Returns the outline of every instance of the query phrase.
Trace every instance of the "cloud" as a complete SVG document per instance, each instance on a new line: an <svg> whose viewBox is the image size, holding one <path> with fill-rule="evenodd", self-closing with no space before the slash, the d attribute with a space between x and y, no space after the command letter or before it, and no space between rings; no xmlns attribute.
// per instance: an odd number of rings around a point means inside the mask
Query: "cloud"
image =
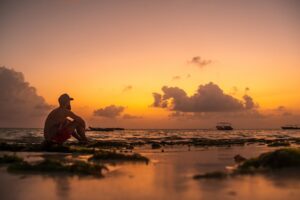
<svg viewBox="0 0 300 200"><path fill-rule="evenodd" d="M155 107L168 108L169 110L183 112L194 112L198 113L205 112L232 112L248 110L255 108L255 105L252 98L246 94L243 98L243 101L224 93L220 87L212 82L204 85L200 85L196 93L189 97L185 91L177 87L168 87L166 86L162 87L163 94L153 93L154 101L153 106Z"/></svg>
<svg viewBox="0 0 300 200"><path fill-rule="evenodd" d="M202 68L212 63L212 60L206 60L200 57L200 56L196 56L194 57L190 60L187 62L190 64L196 65L201 68Z"/></svg>
<svg viewBox="0 0 300 200"><path fill-rule="evenodd" d="M18 127L22 126L26 127L30 126L41 127L41 123L43 119L47 113L52 107L51 105L47 104L43 97L38 95L36 89L27 82L25 80L23 73L1 66L0 71L0 126L11 126Z"/></svg>
<svg viewBox="0 0 300 200"><path fill-rule="evenodd" d="M128 114L124 114L123 117L123 119L141 119L144 117L141 116L137 116Z"/></svg>
<svg viewBox="0 0 300 200"><path fill-rule="evenodd" d="M111 106L109 106L102 108L99 109L94 111L94 116L104 117L109 118L115 118L121 115L121 114L125 109L125 107L121 106L109 105Z"/></svg>
<svg viewBox="0 0 300 200"><path fill-rule="evenodd" d="M172 79L174 81L182 79L181 78L181 76L173 76Z"/></svg>
<svg viewBox="0 0 300 200"><path fill-rule="evenodd" d="M288 110L285 106L278 106L277 108L272 111L276 112L274 113L277 114L284 116L291 116L294 114Z"/></svg>
<svg viewBox="0 0 300 200"><path fill-rule="evenodd" d="M230 95L234 95L233 96L237 94L238 92L238 88L235 86L233 86L231 91L230 94Z"/></svg>
<svg viewBox="0 0 300 200"><path fill-rule="evenodd" d="M253 108L258 106L254 104L253 99L253 98L248 95L244 95L243 98L245 102L245 109L252 109Z"/></svg>
<svg viewBox="0 0 300 200"><path fill-rule="evenodd" d="M124 87L123 92L131 91L133 88L133 86L132 85L128 85Z"/></svg>
<svg viewBox="0 0 300 200"><path fill-rule="evenodd" d="M286 111L286 107L284 106L279 106L275 109L273 110L276 111L281 112Z"/></svg>
<svg viewBox="0 0 300 200"><path fill-rule="evenodd" d="M160 104L162 104L162 95L158 93L154 92L155 93L152 93L154 100L154 101L152 105L154 107L164 107Z"/></svg>
<svg viewBox="0 0 300 200"><path fill-rule="evenodd" d="M261 113L257 110L255 109L251 109L253 110L246 110L227 112L192 112L194 113L188 112L172 111L170 115L169 113L169 118L173 119L186 120L208 120L221 121L228 120L249 119L263 119L270 116Z"/></svg>

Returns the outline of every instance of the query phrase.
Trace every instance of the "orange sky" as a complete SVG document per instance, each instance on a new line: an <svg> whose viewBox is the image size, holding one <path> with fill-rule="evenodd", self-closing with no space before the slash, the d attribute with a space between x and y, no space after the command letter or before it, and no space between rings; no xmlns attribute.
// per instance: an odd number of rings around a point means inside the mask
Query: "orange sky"
<svg viewBox="0 0 300 200"><path fill-rule="evenodd" d="M292 112L298 114L300 95L300 59L300 22L300 3L294 0L236 1L222 1L168 0L164 1L148 0L118 0L107 1L85 0L21 0L0 0L0 64L23 73L26 80L37 89L37 93L45 98L46 102L52 105L56 104L58 95L66 91L76 99L73 106L74 110L85 117L90 124L119 125L128 127L167 128L177 127L192 128L210 127L218 120L202 121L185 121L176 126L177 122L168 118L170 111L160 108L149 107L153 102L152 92L161 92L162 86L176 86L183 89L190 95L194 94L199 85L214 82L226 93L240 99L245 93L245 87L251 88L248 93L259 106L259 111L265 113L282 105ZM93 111L113 104L126 107L124 113L143 117L135 120L105 119L92 116ZM202 68L187 62L197 56L213 62ZM275 127L279 119L273 119L267 122L261 123L261 127ZM173 76L179 76L180 80L173 80ZM130 90L124 90L126 86L131 86ZM239 89L233 93L233 87Z"/></svg>

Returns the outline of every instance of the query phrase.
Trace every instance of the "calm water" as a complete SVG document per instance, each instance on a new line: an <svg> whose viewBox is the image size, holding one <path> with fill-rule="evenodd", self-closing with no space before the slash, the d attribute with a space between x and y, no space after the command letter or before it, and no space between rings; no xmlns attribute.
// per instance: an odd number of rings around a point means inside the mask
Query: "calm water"
<svg viewBox="0 0 300 200"><path fill-rule="evenodd" d="M0 168L0 179L1 185L0 189L1 199L39 200L62 199L66 200L93 199L131 199L135 200L146 199L173 199L177 200L184 199L262 199L273 199L298 200L300 196L300 173L277 173L266 175L243 176L221 180L193 180L193 175L217 170L226 171L235 164L233 158L236 154L240 154L248 158L257 156L262 153L276 149L263 145L252 145L225 147L193 147L189 150L186 146L165 148L165 152L150 149L137 149L133 150L151 158L150 164L124 164L112 165L104 178L83 177L60 175L18 174L8 174L4 168ZM213 130L127 130L116 132L87 132L88 136L96 140L143 140L147 139L156 140L166 139L171 140L185 140L196 138L218 139L223 138L287 138L300 137L299 131L265 130L240 130L228 132L221 132ZM37 142L43 139L41 129L0 129L0 140L12 141ZM42 153L17 153L28 158L42 155Z"/></svg>
<svg viewBox="0 0 300 200"><path fill-rule="evenodd" d="M129 130L109 132L101 132L87 131L87 136L94 140L120 140L129 141L150 139L153 140L187 140L195 138L214 139L229 139L252 138L261 138L266 139L287 138L285 139L294 138L300 138L300 130L240 130L228 131L206 130L150 130ZM18 140L26 142L37 142L42 141L43 137L43 129L5 129L1 128L0 131L0 140Z"/></svg>

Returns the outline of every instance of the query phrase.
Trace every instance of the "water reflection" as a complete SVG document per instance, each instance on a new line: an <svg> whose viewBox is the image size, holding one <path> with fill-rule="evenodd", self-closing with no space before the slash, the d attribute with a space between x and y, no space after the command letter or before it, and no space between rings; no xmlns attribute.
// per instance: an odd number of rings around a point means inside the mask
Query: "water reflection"
<svg viewBox="0 0 300 200"><path fill-rule="evenodd" d="M71 189L70 186L70 179L69 181L68 177L64 176L54 176L53 179L55 183L55 188L57 197L62 200L69 199L69 194Z"/></svg>
<svg viewBox="0 0 300 200"><path fill-rule="evenodd" d="M74 200L85 199L131 199L135 200L144 199L170 199L174 200L185 199L280 199L298 199L300 195L300 177L299 173L290 171L287 173L283 171L276 173L264 175L247 176L243 176L222 180L194 180L192 176L199 173L203 173L218 170L225 170L226 166L234 164L233 157L238 153L246 157L252 157L269 150L267 147L253 146L244 146L246 147L216 148L201 149L194 148L190 151L182 149L168 149L163 153L155 151L147 151L143 152L144 155L158 162L153 162L148 165L142 164L131 164L125 163L116 165L104 178L83 177L59 175L29 175L21 179L19 175L9 174L4 170L0 171L1 187L1 199L23 199L27 200L54 199L70 199Z"/></svg>

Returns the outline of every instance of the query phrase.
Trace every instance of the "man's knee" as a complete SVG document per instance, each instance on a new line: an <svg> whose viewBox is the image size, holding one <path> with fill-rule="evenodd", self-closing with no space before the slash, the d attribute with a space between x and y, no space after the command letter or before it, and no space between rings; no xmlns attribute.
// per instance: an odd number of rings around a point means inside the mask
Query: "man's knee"
<svg viewBox="0 0 300 200"><path fill-rule="evenodd" d="M76 128L86 129L85 128L85 123L82 123L80 122L75 121L73 122Z"/></svg>

